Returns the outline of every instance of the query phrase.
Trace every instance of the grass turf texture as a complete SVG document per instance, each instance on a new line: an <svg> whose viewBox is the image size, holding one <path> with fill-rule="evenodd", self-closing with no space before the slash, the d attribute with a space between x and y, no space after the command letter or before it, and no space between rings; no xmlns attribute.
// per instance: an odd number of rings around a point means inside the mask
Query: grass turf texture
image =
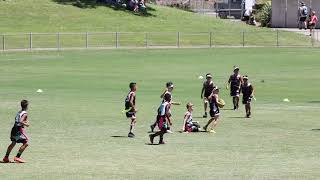
<svg viewBox="0 0 320 180"><path fill-rule="evenodd" d="M31 137L30 146L25 152L22 157L29 161L25 164L0 164L1 179L177 179L317 179L320 175L318 169L320 165L318 151L320 146L317 141L320 131L314 129L320 129L319 116L320 100L316 98L320 85L318 70L320 63L317 59L320 54L319 50L307 49L179 49L174 50L131 50L15 53L1 54L0 81L1 85L0 94L1 98L0 111L1 126L0 137L1 156L9 143L9 135L20 99L26 98L31 101L29 114L31 126L27 131ZM221 89L221 96L227 103L221 114L221 120L216 130L217 134L200 133L190 134L177 133L165 135L166 145L156 146L146 145L149 141L147 132L150 124L154 121L156 109L160 103L160 95L167 81L175 82L174 100L182 102L182 105L173 107L173 131L180 130L186 102L190 101L195 103L194 120L199 120L201 125L205 124L206 120L201 118L203 111L200 95L202 81L197 77L208 72L213 72L215 82L222 87L235 64L240 66L242 73L248 75L256 89L257 101L253 103L253 116L250 120L244 118L243 106L236 112L229 110L232 106L227 90ZM114 136L127 136L129 123L121 112L130 81L137 81L139 88L137 94L137 105L139 109L135 139ZM291 103L282 102L282 98L289 98ZM43 89L43 94L35 93L39 88ZM16 155L16 147L11 156Z"/></svg>
<svg viewBox="0 0 320 180"><path fill-rule="evenodd" d="M148 5L153 9L149 11L152 15L147 17L133 15L132 12L117 10L103 6L98 6L95 8L86 8L82 9L71 5L67 5L59 4L51 0L13 0L9 1L0 1L0 20L4 26L0 26L0 32L6 34L5 40L7 49L20 49L29 47L29 34L13 34L16 33L48 33L67 32L82 33L80 34L62 34L60 37L60 48L75 47L85 47L86 43L86 37L85 32L137 32L119 35L119 46L145 46L145 32L160 32L165 34L154 33L148 34L148 44L151 46L175 46L177 43L177 32L181 32L180 45L185 46L197 45L198 46L209 45L209 33L195 34L189 34L192 32L213 32L212 37L212 45L242 46L243 37L242 32L245 31L245 45L270 46L276 46L277 44L281 46L311 46L311 41L309 37L291 32L279 32L279 40L277 43L277 32L270 29L249 26L243 23L217 19L215 18L192 13L167 7L161 7L149 4ZM115 46L116 34L89 34L89 47L104 47ZM33 34L33 48L57 48L57 34L47 34L45 35ZM3 48L3 39L0 35L0 49ZM144 33L137 34L139 31Z"/></svg>

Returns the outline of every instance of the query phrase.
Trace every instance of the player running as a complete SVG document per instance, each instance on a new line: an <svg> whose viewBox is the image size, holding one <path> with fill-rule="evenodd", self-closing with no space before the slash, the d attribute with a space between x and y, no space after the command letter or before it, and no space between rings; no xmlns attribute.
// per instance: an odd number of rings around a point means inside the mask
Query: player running
<svg viewBox="0 0 320 180"><path fill-rule="evenodd" d="M165 102L164 97L167 94L171 95L170 96L170 100L171 98L170 103L172 105L181 105L179 104L181 103L172 101L172 92L174 88L174 86L172 82L167 82L166 84L166 88L164 92L160 95L160 98L162 98L162 102L161 103ZM154 132L154 130L157 124L157 120L150 126L151 132Z"/></svg>
<svg viewBox="0 0 320 180"><path fill-rule="evenodd" d="M129 134L128 132L128 137L132 138L136 136L134 134L133 132L135 127L136 121L136 114L137 110L135 104L136 106L136 96L137 84L134 82L129 83L130 91L126 97L125 101L125 105L126 117L130 119L131 120Z"/></svg>
<svg viewBox="0 0 320 180"><path fill-rule="evenodd" d="M239 73L239 67L234 67L234 74L232 74L229 78L226 88L229 89L229 85L230 87L230 96L234 97L233 98L233 100L234 110L235 110L239 108L239 101L240 91L240 87L243 81L241 75Z"/></svg>
<svg viewBox="0 0 320 180"><path fill-rule="evenodd" d="M22 143L22 145L19 150L17 154L14 158L14 161L18 163L23 163L27 162L25 160L21 158L21 155L28 146L28 142L29 138L26 134L25 127L29 127L28 114L27 112L28 108L28 104L29 104L27 100L22 100L20 104L21 104L21 109L17 114L15 118L15 122L13 127L11 131L11 135L10 140L11 138L11 143L8 147L4 159L3 157L3 162L6 163L10 163L9 156L13 148L15 147L16 143Z"/></svg>
<svg viewBox="0 0 320 180"><path fill-rule="evenodd" d="M207 118L207 110L208 102L208 98L212 92L212 90L213 90L215 86L213 81L212 80L212 75L213 74L209 73L207 74L206 75L206 80L203 84L203 86L201 92L201 99L203 99L204 105L204 113L203 118Z"/></svg>
<svg viewBox="0 0 320 180"><path fill-rule="evenodd" d="M160 144L165 144L164 140L163 139L164 134L167 133L170 124L171 126L172 124L170 119L171 115L170 111L171 103L171 95L167 93L167 94L164 95L164 101L160 106L158 109L157 122L160 131L157 132L153 134L150 134L149 136L151 144L153 144L154 139L156 136L160 136L159 143Z"/></svg>
<svg viewBox="0 0 320 180"><path fill-rule="evenodd" d="M254 96L254 89L251 83L248 82L248 76L243 76L243 84L241 86L241 91L243 95L242 103L245 105L246 117L249 118L250 118L251 114L251 101Z"/></svg>
<svg viewBox="0 0 320 180"><path fill-rule="evenodd" d="M203 128L204 130L208 132L215 133L214 129L217 125L220 116L219 103L219 88L217 87L215 87L212 92L212 94L208 97L209 101L210 109L210 114L211 118ZM211 124L211 123L213 123L212 127Z"/></svg>

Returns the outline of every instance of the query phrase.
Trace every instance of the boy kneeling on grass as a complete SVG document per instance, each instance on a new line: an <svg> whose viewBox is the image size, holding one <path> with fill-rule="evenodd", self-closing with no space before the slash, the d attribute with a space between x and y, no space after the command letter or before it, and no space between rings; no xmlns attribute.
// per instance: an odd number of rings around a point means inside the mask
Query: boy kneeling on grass
<svg viewBox="0 0 320 180"><path fill-rule="evenodd" d="M171 99L171 95L169 94L165 94L164 97L164 101L160 106L158 109L157 122L160 131L156 132L156 133L149 135L150 141L152 145L154 140L154 139L156 136L160 136L159 143L160 144L165 144L164 140L163 139L164 134L168 132L169 128L169 124L171 126L172 124L170 119L171 115L170 113L170 109L171 103L170 105Z"/></svg>
<svg viewBox="0 0 320 180"><path fill-rule="evenodd" d="M192 116L193 108L193 104L190 102L186 104L187 111L184 116L184 120L182 130L182 132L199 132L200 126L198 122L194 122Z"/></svg>
<svg viewBox="0 0 320 180"><path fill-rule="evenodd" d="M20 157L23 152L28 146L28 141L29 139L27 135L26 134L24 126L25 127L29 127L28 115L27 113L28 105L28 101L26 100L22 100L21 103L21 111L18 112L15 118L15 122L13 127L11 131L11 135L10 140L11 138L11 144L8 146L7 151L3 160L4 163L10 163L9 156L13 148L15 147L16 143L21 143L23 144L20 148L17 154L14 158L14 161L18 163L25 163L26 161Z"/></svg>

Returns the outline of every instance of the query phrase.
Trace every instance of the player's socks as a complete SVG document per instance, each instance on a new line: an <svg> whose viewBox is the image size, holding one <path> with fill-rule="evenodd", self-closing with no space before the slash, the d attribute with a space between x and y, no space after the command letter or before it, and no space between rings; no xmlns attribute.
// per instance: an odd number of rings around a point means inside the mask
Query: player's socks
<svg viewBox="0 0 320 180"><path fill-rule="evenodd" d="M154 135L149 135L150 141L152 145L154 140Z"/></svg>
<svg viewBox="0 0 320 180"><path fill-rule="evenodd" d="M154 124L150 126L151 132L154 132L155 125Z"/></svg>
<svg viewBox="0 0 320 180"><path fill-rule="evenodd" d="M203 118L207 118L207 112L205 112L203 116Z"/></svg>
<svg viewBox="0 0 320 180"><path fill-rule="evenodd" d="M16 156L16 157L20 158L21 154L19 151Z"/></svg>

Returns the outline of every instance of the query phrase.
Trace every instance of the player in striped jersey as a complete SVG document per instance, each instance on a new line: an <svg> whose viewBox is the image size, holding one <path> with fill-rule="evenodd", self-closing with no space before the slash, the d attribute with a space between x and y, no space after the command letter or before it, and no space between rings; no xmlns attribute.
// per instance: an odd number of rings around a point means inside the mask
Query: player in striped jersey
<svg viewBox="0 0 320 180"><path fill-rule="evenodd" d="M160 144L165 144L164 140L163 139L164 134L167 133L168 129L169 129L169 125L172 125L170 118L171 117L170 110L171 105L170 100L171 102L171 98L170 94L165 94L164 97L164 101L160 106L158 109L157 122L160 131L157 132L149 135L151 144L153 144L154 139L156 136L160 136L159 143Z"/></svg>
<svg viewBox="0 0 320 180"><path fill-rule="evenodd" d="M28 103L29 104L27 100L22 100L20 104L21 104L21 109L17 114L15 118L15 122L13 127L11 131L11 138L10 136L11 143L8 147L4 159L3 157L3 162L6 163L10 162L9 157L10 154L13 148L15 147L16 143L22 143L22 145L19 150L17 154L14 158L14 161L19 163L23 163L27 162L25 160L21 158L21 155L28 146L28 142L29 138L26 134L25 127L29 127L28 115L27 111L28 107Z"/></svg>
<svg viewBox="0 0 320 180"><path fill-rule="evenodd" d="M193 108L193 104L190 102L186 104L187 111L184 116L184 120L182 130L182 132L198 132L200 127L199 123L198 122L194 122L192 116Z"/></svg>
<svg viewBox="0 0 320 180"><path fill-rule="evenodd" d="M136 136L134 134L133 132L135 127L136 121L136 111L137 113L136 104L136 96L137 84L134 82L129 83L130 91L126 97L125 101L125 105L126 117L130 119L131 120L129 134L128 132L128 137L132 138Z"/></svg>

